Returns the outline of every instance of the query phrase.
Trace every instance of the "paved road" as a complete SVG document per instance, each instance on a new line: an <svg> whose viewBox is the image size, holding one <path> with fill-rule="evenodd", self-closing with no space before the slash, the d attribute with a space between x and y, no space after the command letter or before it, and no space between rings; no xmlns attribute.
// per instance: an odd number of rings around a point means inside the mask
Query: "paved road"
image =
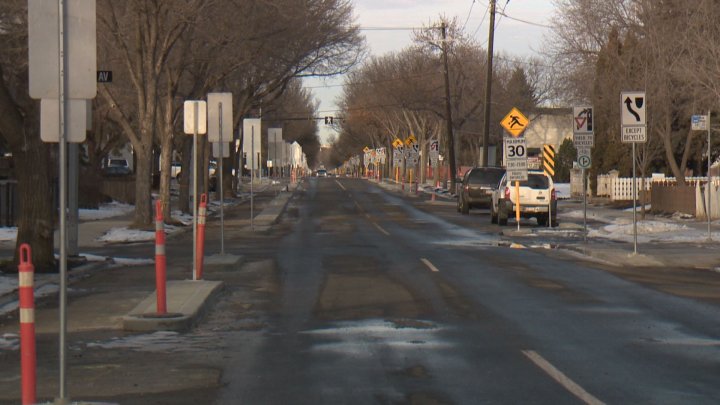
<svg viewBox="0 0 720 405"><path fill-rule="evenodd" d="M416 403L467 404L483 402L516 403L717 403L720 398L718 367L720 327L714 322L717 306L668 295L568 259L498 246L501 236L469 227L460 228L419 209L363 180L312 179L305 194L295 203L299 216L291 233L279 242L276 257L279 304L268 316L263 339L254 341L251 348L235 349L226 367L218 403L229 404L240 398L247 403Z"/></svg>
<svg viewBox="0 0 720 405"><path fill-rule="evenodd" d="M310 178L295 193L280 224L250 232L247 204L228 212L226 251L245 257L242 265L207 268L205 278L225 281L225 289L201 324L188 334L139 334L118 332L116 320L152 290L152 266L107 271L73 283L70 296L70 338L69 391L73 398L132 404L345 404L608 403L718 403L720 399L720 327L715 320L719 308L720 274L671 268L622 269L580 260L561 251L546 249L515 249L481 211L463 217L450 205L434 205L388 192L371 182L357 179ZM41 398L51 398L55 389L56 309L47 301L38 308ZM17 403L18 351L0 350L0 403ZM191 234L170 239L170 278L188 278ZM218 251L218 222L208 223L208 250ZM270 203L271 191L258 202L258 211ZM15 327L0 322L0 336ZM152 249L152 244L135 246L135 250Z"/></svg>

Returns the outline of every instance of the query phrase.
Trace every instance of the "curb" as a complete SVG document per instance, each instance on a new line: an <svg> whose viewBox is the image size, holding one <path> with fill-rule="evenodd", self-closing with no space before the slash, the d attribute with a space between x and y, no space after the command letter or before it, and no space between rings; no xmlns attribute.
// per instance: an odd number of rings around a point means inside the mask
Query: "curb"
<svg viewBox="0 0 720 405"><path fill-rule="evenodd" d="M167 317L153 316L156 305L156 293L154 292L138 304L132 311L122 318L123 331L140 331L144 332L164 330L175 331L187 331L200 319L209 305L210 299L219 293L224 285L222 281L188 280L181 281L171 281L167 283L168 309Z"/></svg>

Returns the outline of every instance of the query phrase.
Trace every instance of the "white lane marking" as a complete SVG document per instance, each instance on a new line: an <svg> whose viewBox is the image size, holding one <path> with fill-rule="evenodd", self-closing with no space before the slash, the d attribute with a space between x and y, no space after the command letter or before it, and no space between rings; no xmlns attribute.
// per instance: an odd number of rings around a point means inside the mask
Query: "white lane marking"
<svg viewBox="0 0 720 405"><path fill-rule="evenodd" d="M555 367L535 351L529 350L523 350L522 353L536 365L567 390L581 400L587 404L594 405L604 405L604 403L586 391L580 386Z"/></svg>
<svg viewBox="0 0 720 405"><path fill-rule="evenodd" d="M340 186L342 190L346 191L346 188L337 180L334 181Z"/></svg>
<svg viewBox="0 0 720 405"><path fill-rule="evenodd" d="M387 236L390 236L390 233L385 230L379 225L373 222L373 224L379 231ZM369 216L368 217L369 219Z"/></svg>
<svg viewBox="0 0 720 405"><path fill-rule="evenodd" d="M439 269L432 264L429 260L425 258L421 258L421 261L433 272L439 272Z"/></svg>
<svg viewBox="0 0 720 405"><path fill-rule="evenodd" d="M354 203L358 209L359 210L362 212L364 211L357 201L354 200Z"/></svg>

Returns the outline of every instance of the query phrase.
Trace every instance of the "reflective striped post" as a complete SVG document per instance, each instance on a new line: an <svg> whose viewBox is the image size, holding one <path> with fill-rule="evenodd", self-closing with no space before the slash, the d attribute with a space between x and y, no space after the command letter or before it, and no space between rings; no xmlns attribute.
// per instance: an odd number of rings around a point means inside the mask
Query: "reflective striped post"
<svg viewBox="0 0 720 405"><path fill-rule="evenodd" d="M34 304L34 268L31 258L31 247L27 244L20 245L20 258L18 267L19 281L19 305L20 325L21 347L21 379L22 405L36 404L36 348L35 327Z"/></svg>
<svg viewBox="0 0 720 405"><path fill-rule="evenodd" d="M156 230L155 253L156 287L156 311L158 315L163 315L167 313L166 282L166 254L165 243L164 220L161 200L156 200L156 219L155 224Z"/></svg>

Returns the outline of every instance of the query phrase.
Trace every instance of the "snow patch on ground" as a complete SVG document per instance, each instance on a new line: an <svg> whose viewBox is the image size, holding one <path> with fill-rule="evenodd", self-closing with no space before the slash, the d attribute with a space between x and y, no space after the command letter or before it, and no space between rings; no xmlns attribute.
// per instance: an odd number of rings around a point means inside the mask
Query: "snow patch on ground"
<svg viewBox="0 0 720 405"><path fill-rule="evenodd" d="M80 220L87 221L104 219L124 215L132 212L135 208L135 206L118 202L113 202L105 204L101 204L98 209L79 209L79 216Z"/></svg>

